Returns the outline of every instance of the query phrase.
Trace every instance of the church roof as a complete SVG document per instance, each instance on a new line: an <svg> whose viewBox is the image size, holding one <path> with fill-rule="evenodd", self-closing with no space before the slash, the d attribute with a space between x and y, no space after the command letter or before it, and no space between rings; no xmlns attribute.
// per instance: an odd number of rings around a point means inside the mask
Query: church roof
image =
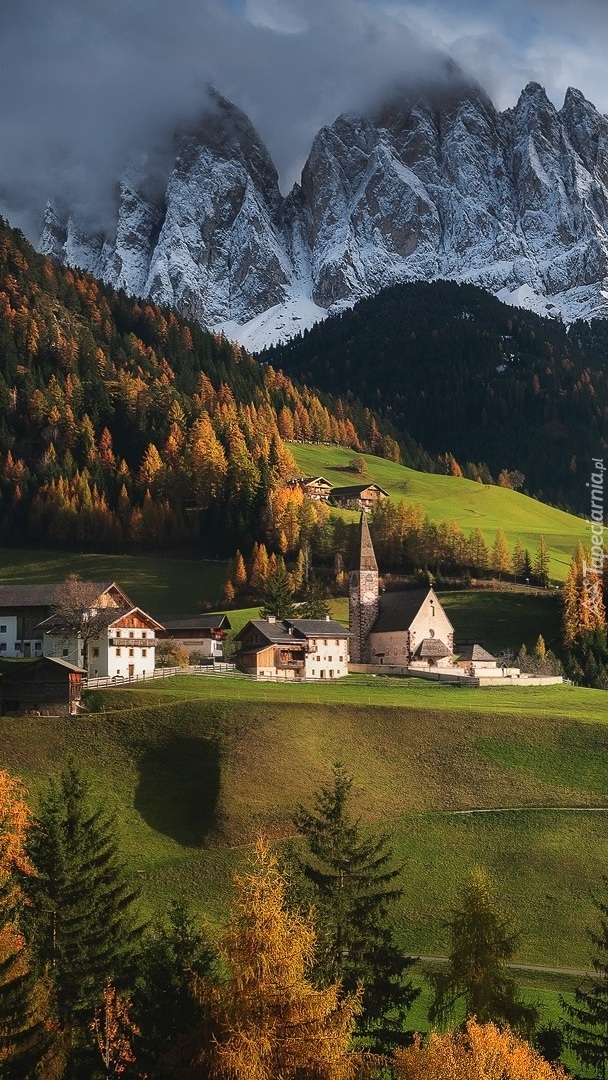
<svg viewBox="0 0 608 1080"><path fill-rule="evenodd" d="M428 588L390 592L381 594L379 600L379 610L377 618L372 629L372 633L391 632L395 631L408 630L430 591Z"/></svg>
<svg viewBox="0 0 608 1080"><path fill-rule="evenodd" d="M414 653L415 657L423 659L437 659L444 658L450 655L450 651L442 641L436 638L424 638Z"/></svg>
<svg viewBox="0 0 608 1080"><path fill-rule="evenodd" d="M481 662L494 661L495 657L492 655L479 644L467 642L454 645L454 650L461 660L470 661L476 661Z"/></svg>
<svg viewBox="0 0 608 1080"><path fill-rule="evenodd" d="M373 571L378 572L378 568L370 533L366 515L362 512L360 526L360 543L358 563L355 569L363 571Z"/></svg>

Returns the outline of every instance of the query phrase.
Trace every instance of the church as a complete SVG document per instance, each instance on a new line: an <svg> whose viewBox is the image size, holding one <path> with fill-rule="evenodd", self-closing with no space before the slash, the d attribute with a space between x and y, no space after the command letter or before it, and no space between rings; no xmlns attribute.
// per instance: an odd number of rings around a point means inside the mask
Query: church
<svg viewBox="0 0 608 1080"><path fill-rule="evenodd" d="M380 593L378 568L366 516L362 513L358 556L349 583L350 645L350 658L352 663L405 668L447 667L453 665L454 643L454 629L433 589L429 587L395 592Z"/></svg>

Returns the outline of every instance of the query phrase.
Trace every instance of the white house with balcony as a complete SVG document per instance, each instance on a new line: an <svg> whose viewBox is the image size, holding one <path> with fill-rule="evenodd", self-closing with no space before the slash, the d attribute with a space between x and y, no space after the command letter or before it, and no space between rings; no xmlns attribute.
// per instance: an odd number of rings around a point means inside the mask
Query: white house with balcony
<svg viewBox="0 0 608 1080"><path fill-rule="evenodd" d="M72 664L84 667L91 678L104 677L128 680L152 675L154 671L156 636L162 625L133 603L115 582L101 588L87 618L86 611L78 623L61 612L56 612L41 621L34 629L39 638L42 655L61 659Z"/></svg>
<svg viewBox="0 0 608 1080"><path fill-rule="evenodd" d="M340 678L348 674L350 632L339 623L328 618L324 620L309 620L305 619L281 620L271 617L265 620L250 620L235 638L240 645L236 660L240 669L259 678L329 680Z"/></svg>

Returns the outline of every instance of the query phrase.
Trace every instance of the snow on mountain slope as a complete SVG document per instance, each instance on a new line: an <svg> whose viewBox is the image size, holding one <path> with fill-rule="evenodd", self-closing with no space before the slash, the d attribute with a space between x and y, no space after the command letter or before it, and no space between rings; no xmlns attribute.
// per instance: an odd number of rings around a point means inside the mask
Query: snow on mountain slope
<svg viewBox="0 0 608 1080"><path fill-rule="evenodd" d="M322 317L386 286L406 280L452 279L478 283L504 300L567 320L608 314L608 121L576 90L568 90L562 110L556 110L539 84L528 85L514 108L500 114L480 88L460 82L440 99L390 102L374 116L341 116L317 134L299 184L285 199L280 195L276 170L255 130L243 113L217 94L197 129L178 136L164 184L151 183L152 163L134 163L120 183L115 236L99 236L68 211L49 206L40 249L130 292L172 306L254 349L292 335Z"/></svg>

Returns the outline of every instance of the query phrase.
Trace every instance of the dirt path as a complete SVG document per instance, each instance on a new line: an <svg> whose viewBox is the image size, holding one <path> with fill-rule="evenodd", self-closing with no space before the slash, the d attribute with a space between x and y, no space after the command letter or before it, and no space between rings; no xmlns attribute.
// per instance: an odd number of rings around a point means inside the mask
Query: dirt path
<svg viewBox="0 0 608 1080"><path fill-rule="evenodd" d="M540 965L533 965L522 963L509 963L505 965L511 969L537 973L556 975L569 975L582 978L591 973L583 969L565 968L559 968ZM442 964L447 963L449 958L446 956L419 956L418 959L424 963L434 964L432 963Z"/></svg>

